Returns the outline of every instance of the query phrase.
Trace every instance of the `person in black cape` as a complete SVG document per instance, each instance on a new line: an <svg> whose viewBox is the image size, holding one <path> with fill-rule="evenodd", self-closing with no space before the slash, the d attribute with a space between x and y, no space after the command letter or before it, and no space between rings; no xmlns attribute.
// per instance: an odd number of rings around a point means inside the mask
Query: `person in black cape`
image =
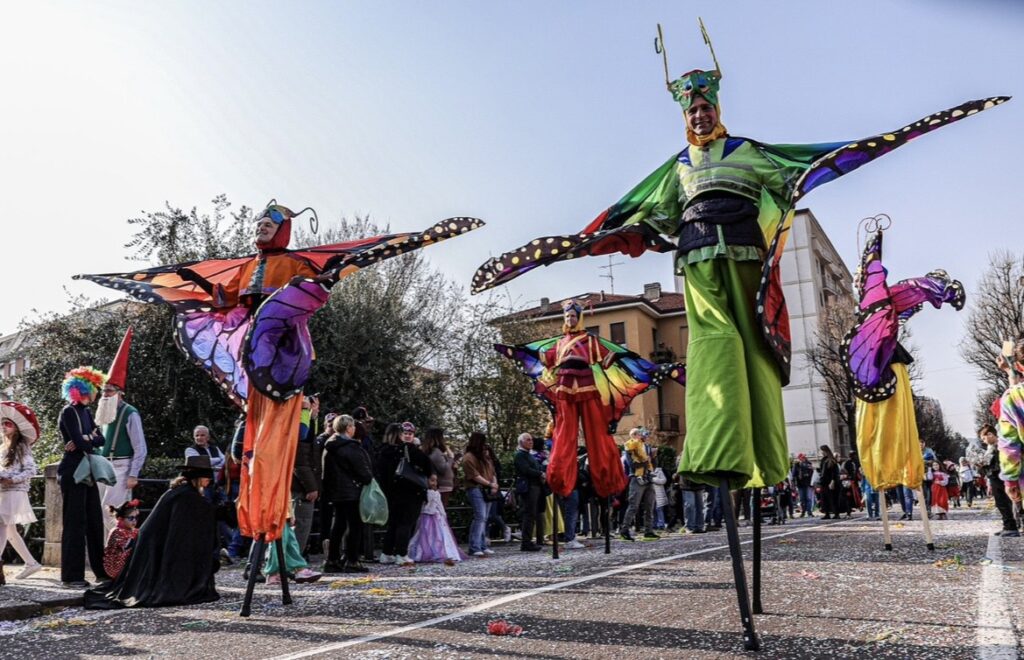
<svg viewBox="0 0 1024 660"><path fill-rule="evenodd" d="M111 583L86 591L84 604L86 609L116 609L126 607L149 607L183 605L211 602L219 599L213 576L219 568L216 523L216 508L203 497L202 489L209 485L214 476L209 456L189 456L180 476L171 482L171 487L160 499L140 529L135 548L121 574Z"/></svg>

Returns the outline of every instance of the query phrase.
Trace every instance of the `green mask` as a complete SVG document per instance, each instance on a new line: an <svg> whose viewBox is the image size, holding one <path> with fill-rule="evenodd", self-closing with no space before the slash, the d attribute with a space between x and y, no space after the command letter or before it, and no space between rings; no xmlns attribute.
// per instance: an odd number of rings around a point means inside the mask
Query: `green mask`
<svg viewBox="0 0 1024 660"><path fill-rule="evenodd" d="M697 69L684 74L679 78L669 84L669 90L676 101L680 103L684 111L690 107L697 96L701 96L709 103L718 107L718 97L721 75L717 69L713 71L705 71Z"/></svg>

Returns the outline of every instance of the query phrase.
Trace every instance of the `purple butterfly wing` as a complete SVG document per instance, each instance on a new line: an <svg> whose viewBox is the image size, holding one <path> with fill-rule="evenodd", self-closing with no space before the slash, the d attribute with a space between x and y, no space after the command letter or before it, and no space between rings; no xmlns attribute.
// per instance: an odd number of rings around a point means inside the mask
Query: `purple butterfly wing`
<svg viewBox="0 0 1024 660"><path fill-rule="evenodd" d="M329 288L319 281L307 278L297 278L266 299L256 312L249 335L246 339L245 367L254 389L275 400L285 400L300 392L309 377L314 353L308 326L309 318L326 303L329 297Z"/></svg>
<svg viewBox="0 0 1024 660"><path fill-rule="evenodd" d="M548 394L549 390L541 378L544 371L544 367L540 359L540 354L557 344L559 337L552 337L527 344L517 345L494 344L494 349L502 356L514 361L521 372L532 380L534 385L533 394L545 404L554 416L555 407Z"/></svg>
<svg viewBox="0 0 1024 660"><path fill-rule="evenodd" d="M845 338L841 348L841 357L852 380L855 394L865 401L880 401L894 394L896 378L889 365L897 345L899 322L886 280L887 271L882 263L882 232L876 232L869 240L863 254L859 274L858 290L860 297L858 321Z"/></svg>
<svg viewBox="0 0 1024 660"><path fill-rule="evenodd" d="M214 379L233 403L244 409L246 404L248 388L248 377L243 367L241 358L243 342L251 323L250 311L242 306L227 310L186 312L177 314L175 318L175 341L183 352Z"/></svg>
<svg viewBox="0 0 1024 660"><path fill-rule="evenodd" d="M950 304L954 309L959 310L963 309L966 297L965 291L961 282L954 280L943 270L936 270L923 277L913 278L901 281L894 285L891 290L891 296L900 321L904 322L920 311L926 302L937 308L941 308L942 304Z"/></svg>

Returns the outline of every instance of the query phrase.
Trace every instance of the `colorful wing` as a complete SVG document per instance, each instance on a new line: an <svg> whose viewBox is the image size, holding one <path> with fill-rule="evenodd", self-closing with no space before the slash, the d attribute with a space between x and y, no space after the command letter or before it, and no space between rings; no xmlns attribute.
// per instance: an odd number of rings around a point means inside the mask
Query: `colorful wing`
<svg viewBox="0 0 1024 660"><path fill-rule="evenodd" d="M762 331L783 372L784 381L788 382L791 351L788 314L781 286L780 262L793 218L792 208L810 191L894 150L919 136L1006 102L1010 97L1000 96L966 102L956 107L929 115L913 123L896 130L845 144L814 161L795 183L791 197L770 244L764 265L760 289L757 298L757 311ZM768 151L791 155L798 161L820 145L813 145L809 148L790 145L766 145Z"/></svg>
<svg viewBox="0 0 1024 660"><path fill-rule="evenodd" d="M669 363L655 364L621 346L602 338L597 338L601 345L616 355L616 358L608 368L604 369L598 364L592 365L595 380L608 416L610 434L615 432L619 421L633 399L653 387L658 387L666 380L673 380L684 386L686 378L685 364L679 363Z"/></svg>
<svg viewBox="0 0 1024 660"><path fill-rule="evenodd" d="M242 363L241 356L244 339L251 325L251 318L248 308L237 307L226 310L183 312L175 315L175 340L178 346L185 354L214 379L233 403L245 409L248 390L248 378Z"/></svg>
<svg viewBox="0 0 1024 660"><path fill-rule="evenodd" d="M900 323L904 322L920 311L926 302L938 309L944 304L949 304L958 311L964 308L966 296L964 288L960 281L951 279L946 271L939 269L923 277L907 279L899 282L891 288L891 295Z"/></svg>
<svg viewBox="0 0 1024 660"><path fill-rule="evenodd" d="M548 394L550 385L554 382L553 374L541 364L540 356L543 352L555 346L559 338L557 336L522 345L515 345L493 344L495 350L502 356L512 360L516 363L522 373L530 378L534 384L533 394L545 404L554 416L555 407Z"/></svg>
<svg viewBox="0 0 1024 660"><path fill-rule="evenodd" d="M466 217L453 217L442 221L423 231L383 235L349 242L292 251L294 254L310 262L314 269L322 273L320 279L334 282L360 269L381 261L425 247L471 231L485 225L483 221L476 218Z"/></svg>
<svg viewBox="0 0 1024 660"><path fill-rule="evenodd" d="M144 303L166 303L179 313L210 311L215 307L224 306L216 298L216 290L226 288L235 281L241 268L253 259L253 255L232 259L216 259L163 266L134 272L122 273L76 275L73 279L84 279L118 291L122 291Z"/></svg>
<svg viewBox="0 0 1024 660"><path fill-rule="evenodd" d="M308 278L297 278L267 298L256 312L249 335L246 339L245 368L255 389L276 400L285 400L299 393L309 378L314 352L308 328L308 319L327 302L330 292L329 287L322 283Z"/></svg>
<svg viewBox="0 0 1024 660"><path fill-rule="evenodd" d="M663 206L677 204L679 200L664 192L675 177L674 167L680 154L675 154L617 202L600 214L578 234L551 236L536 239L519 248L490 259L479 268L473 277L471 291L477 293L508 282L537 267L583 256L594 256L620 253L636 257L647 251L665 252L674 250L676 245L660 236L674 231L674 221L661 217Z"/></svg>

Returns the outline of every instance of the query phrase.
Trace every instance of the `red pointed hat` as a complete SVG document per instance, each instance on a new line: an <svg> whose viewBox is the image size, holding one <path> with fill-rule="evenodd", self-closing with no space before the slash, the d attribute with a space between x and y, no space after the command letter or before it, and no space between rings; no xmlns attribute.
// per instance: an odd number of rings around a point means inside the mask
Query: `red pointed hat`
<svg viewBox="0 0 1024 660"><path fill-rule="evenodd" d="M128 357L133 333L133 329L130 325L126 332L109 370L109 374L106 383L117 387L123 391L126 385Z"/></svg>

